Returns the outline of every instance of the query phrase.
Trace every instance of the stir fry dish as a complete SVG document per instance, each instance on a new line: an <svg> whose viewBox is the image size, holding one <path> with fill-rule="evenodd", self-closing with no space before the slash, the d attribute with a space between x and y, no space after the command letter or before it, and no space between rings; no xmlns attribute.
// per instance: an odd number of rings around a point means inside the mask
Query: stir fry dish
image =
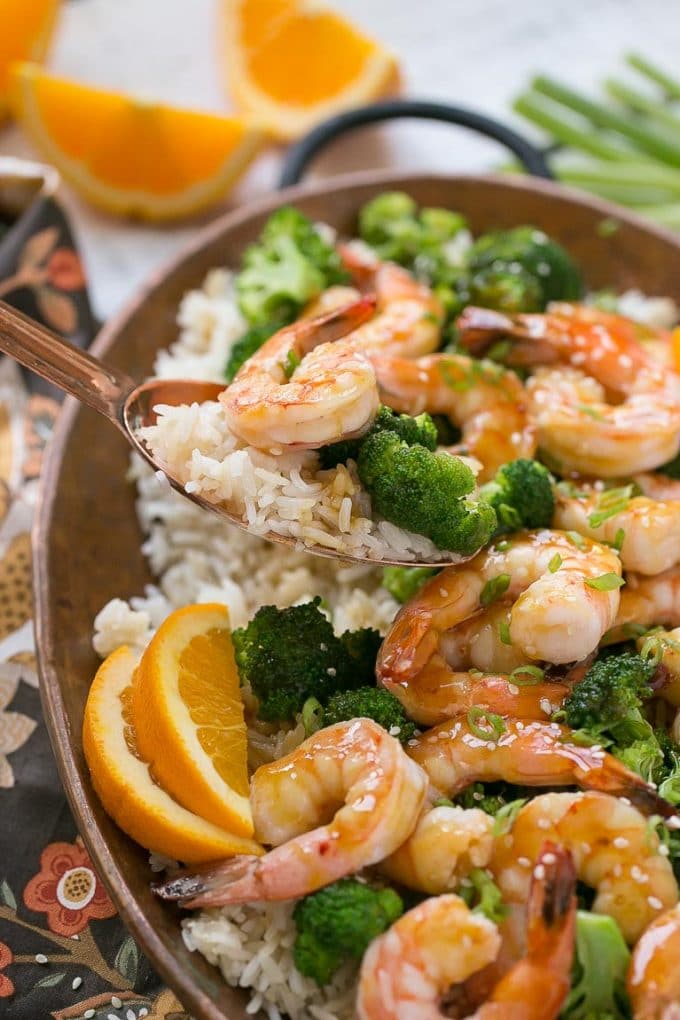
<svg viewBox="0 0 680 1020"><path fill-rule="evenodd" d="M114 820L152 853L155 895L184 907L183 939L249 994L248 1011L275 1020L433 1020L438 1017L519 1020L670 1020L680 1012L680 342L677 308L664 297L588 292L577 263L561 245L530 224L473 237L460 214L418 207L407 194L387 192L362 207L356 239L344 240L291 207L273 214L235 272L217 271L181 306L178 344L158 356L157 372L225 381L219 402L161 410L146 439L156 454L182 471L187 488L241 507L254 535L235 533L170 491L139 461L133 466L148 557L159 586L129 604L114 599L95 621L95 647L103 658L85 712L85 750L96 790ZM395 567L322 560L308 551L316 546L388 559L394 551L433 566ZM262 540L273 531L299 539L298 548L282 548Z"/></svg>

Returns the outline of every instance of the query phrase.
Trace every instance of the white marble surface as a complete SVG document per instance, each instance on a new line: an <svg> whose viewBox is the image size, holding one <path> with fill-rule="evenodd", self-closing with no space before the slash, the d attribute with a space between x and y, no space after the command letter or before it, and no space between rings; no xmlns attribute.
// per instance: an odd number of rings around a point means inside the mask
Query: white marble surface
<svg viewBox="0 0 680 1020"><path fill-rule="evenodd" d="M399 54L405 73L407 95L445 99L510 119L508 104L533 72L546 70L584 88L616 70L620 54L634 47L672 69L680 51L680 4L675 0L410 0L333 0L334 4ZM50 63L56 72L98 84L134 91L189 106L215 110L225 109L226 100L221 87L219 54L214 32L216 0L70 0L65 7ZM91 281L96 310L102 318L116 310L148 273L168 258L196 229L196 223L161 229L128 224L94 212L66 189L64 195L79 235ZM367 130L334 149L318 164L318 173L379 166L441 170L489 168L498 157L497 148L444 125L402 124ZM262 156L231 198L232 204L271 190L277 179L280 153L275 150ZM0 133L1 154L34 155L15 127Z"/></svg>

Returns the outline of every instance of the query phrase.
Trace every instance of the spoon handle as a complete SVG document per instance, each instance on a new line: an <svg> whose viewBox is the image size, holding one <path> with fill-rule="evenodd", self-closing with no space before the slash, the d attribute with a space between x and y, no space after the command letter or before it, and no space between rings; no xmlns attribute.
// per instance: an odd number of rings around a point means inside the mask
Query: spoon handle
<svg viewBox="0 0 680 1020"><path fill-rule="evenodd" d="M106 417L124 431L121 414L125 398L135 387L135 382L124 373L106 366L91 355L58 336L0 300L0 350L21 364Z"/></svg>

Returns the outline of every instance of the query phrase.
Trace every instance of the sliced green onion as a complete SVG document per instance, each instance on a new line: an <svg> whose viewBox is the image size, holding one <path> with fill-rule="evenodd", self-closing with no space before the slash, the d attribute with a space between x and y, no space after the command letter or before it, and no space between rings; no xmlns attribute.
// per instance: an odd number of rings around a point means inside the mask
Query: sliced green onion
<svg viewBox="0 0 680 1020"><path fill-rule="evenodd" d="M508 339L504 340L498 341L491 346L486 355L489 360L496 362L503 362L512 349L513 343Z"/></svg>
<svg viewBox="0 0 680 1020"><path fill-rule="evenodd" d="M527 802L527 798L521 798L510 802L501 807L496 814L492 834L498 836L506 834L513 826L518 814L522 808Z"/></svg>
<svg viewBox="0 0 680 1020"><path fill-rule="evenodd" d="M621 552L625 538L625 531L623 528L619 528L616 533L612 545L617 552Z"/></svg>
<svg viewBox="0 0 680 1020"><path fill-rule="evenodd" d="M641 657L647 661L650 665L655 667L659 665L663 658L664 649L663 640L657 635L651 635L645 639L640 650Z"/></svg>
<svg viewBox="0 0 680 1020"><path fill-rule="evenodd" d="M572 543L574 545L581 551L585 549L585 542L583 537L578 532L572 531L566 531L565 533L566 535Z"/></svg>
<svg viewBox="0 0 680 1020"><path fill-rule="evenodd" d="M440 797L433 802L433 808L440 807L455 807L454 803L451 799L444 797Z"/></svg>
<svg viewBox="0 0 680 1020"><path fill-rule="evenodd" d="M588 516L588 523L591 528L599 528L604 522L620 513L628 507L633 494L633 484L627 486L605 490L598 499L595 510Z"/></svg>
<svg viewBox="0 0 680 1020"><path fill-rule="evenodd" d="M287 379L290 379L297 368L301 363L300 357L292 349L288 351L285 361L282 364L283 371Z"/></svg>
<svg viewBox="0 0 680 1020"><path fill-rule="evenodd" d="M626 623L622 625L621 629L623 636L629 639L635 639L644 636L649 632L649 628L643 625L630 622L632 623Z"/></svg>
<svg viewBox="0 0 680 1020"><path fill-rule="evenodd" d="M511 575L504 573L488 580L481 591L479 600L482 606L486 608L503 595L509 587L511 580Z"/></svg>
<svg viewBox="0 0 680 1020"><path fill-rule="evenodd" d="M510 633L510 629L509 625L506 621L502 621L499 626L499 636L502 643L506 645L512 645L512 641Z"/></svg>
<svg viewBox="0 0 680 1020"><path fill-rule="evenodd" d="M485 741L496 740L501 737L506 730L505 724L501 716L491 712L479 706L474 706L468 711L467 718L468 723L473 734L480 739ZM478 725L479 720L484 720L487 726L482 726Z"/></svg>
<svg viewBox="0 0 680 1020"><path fill-rule="evenodd" d="M563 561L561 555L557 552L551 559L548 564L548 569L550 573L555 573L561 566Z"/></svg>
<svg viewBox="0 0 680 1020"><path fill-rule="evenodd" d="M323 724L324 709L320 702L315 697L310 697L304 703L302 709L302 722L305 730L306 736L310 736L321 728Z"/></svg>
<svg viewBox="0 0 680 1020"><path fill-rule="evenodd" d="M509 681L517 686L534 686L541 683L545 674L544 670L539 667L530 664L526 664L513 670L509 677Z"/></svg>
<svg viewBox="0 0 680 1020"><path fill-rule="evenodd" d="M495 548L497 551L504 552L510 549L512 544L510 540L504 539L495 543Z"/></svg>
<svg viewBox="0 0 680 1020"><path fill-rule="evenodd" d="M606 420L602 413L597 410L593 407L587 404L577 403L576 408L590 417L594 420L599 422L603 422Z"/></svg>
<svg viewBox="0 0 680 1020"><path fill-rule="evenodd" d="M635 53L631 53L626 56L626 62L632 67L662 87L669 98L680 98L680 81L671 77L662 70L645 58Z"/></svg>
<svg viewBox="0 0 680 1020"><path fill-rule="evenodd" d="M617 589L625 584L625 580L616 573L610 572L594 578L586 579L585 583L589 587L601 591L612 591Z"/></svg>

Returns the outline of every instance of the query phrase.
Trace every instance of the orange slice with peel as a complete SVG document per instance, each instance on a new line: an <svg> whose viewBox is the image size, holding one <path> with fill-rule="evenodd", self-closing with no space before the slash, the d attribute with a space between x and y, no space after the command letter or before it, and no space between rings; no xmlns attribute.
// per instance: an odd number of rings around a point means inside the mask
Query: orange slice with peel
<svg viewBox="0 0 680 1020"><path fill-rule="evenodd" d="M7 98L10 65L15 61L26 60L41 62L45 56L52 37L61 0L4 0L0 0L0 122L8 113Z"/></svg>
<svg viewBox="0 0 680 1020"><path fill-rule="evenodd" d="M126 95L98 89L50 75L34 63L18 63L11 66L9 76L11 109L45 160L51 162L84 198L108 211L150 220L166 220L190 214L222 198L258 152L266 138L264 132L247 119L180 109Z"/></svg>
<svg viewBox="0 0 680 1020"><path fill-rule="evenodd" d="M189 605L172 613L155 634L140 660L134 686L133 717L141 754L150 764L153 776L183 806L222 827L243 836L251 836L253 832L247 769L247 735L239 680L230 633L228 611L222 604Z"/></svg>
<svg viewBox="0 0 680 1020"><path fill-rule="evenodd" d="M358 106L397 89L399 81L398 65L394 56L331 9L313 0L221 0L228 81L232 95L241 110L257 117L276 138L287 140L299 137L320 120L342 110Z"/></svg>
<svg viewBox="0 0 680 1020"><path fill-rule="evenodd" d="M124 645L109 656L98 670L89 693L83 722L83 746L93 785L107 812L128 835L148 849L189 864L199 864L235 854L262 854L262 848L255 842L227 832L182 807L152 779L148 766L139 755L131 712L133 680L136 656Z"/></svg>

